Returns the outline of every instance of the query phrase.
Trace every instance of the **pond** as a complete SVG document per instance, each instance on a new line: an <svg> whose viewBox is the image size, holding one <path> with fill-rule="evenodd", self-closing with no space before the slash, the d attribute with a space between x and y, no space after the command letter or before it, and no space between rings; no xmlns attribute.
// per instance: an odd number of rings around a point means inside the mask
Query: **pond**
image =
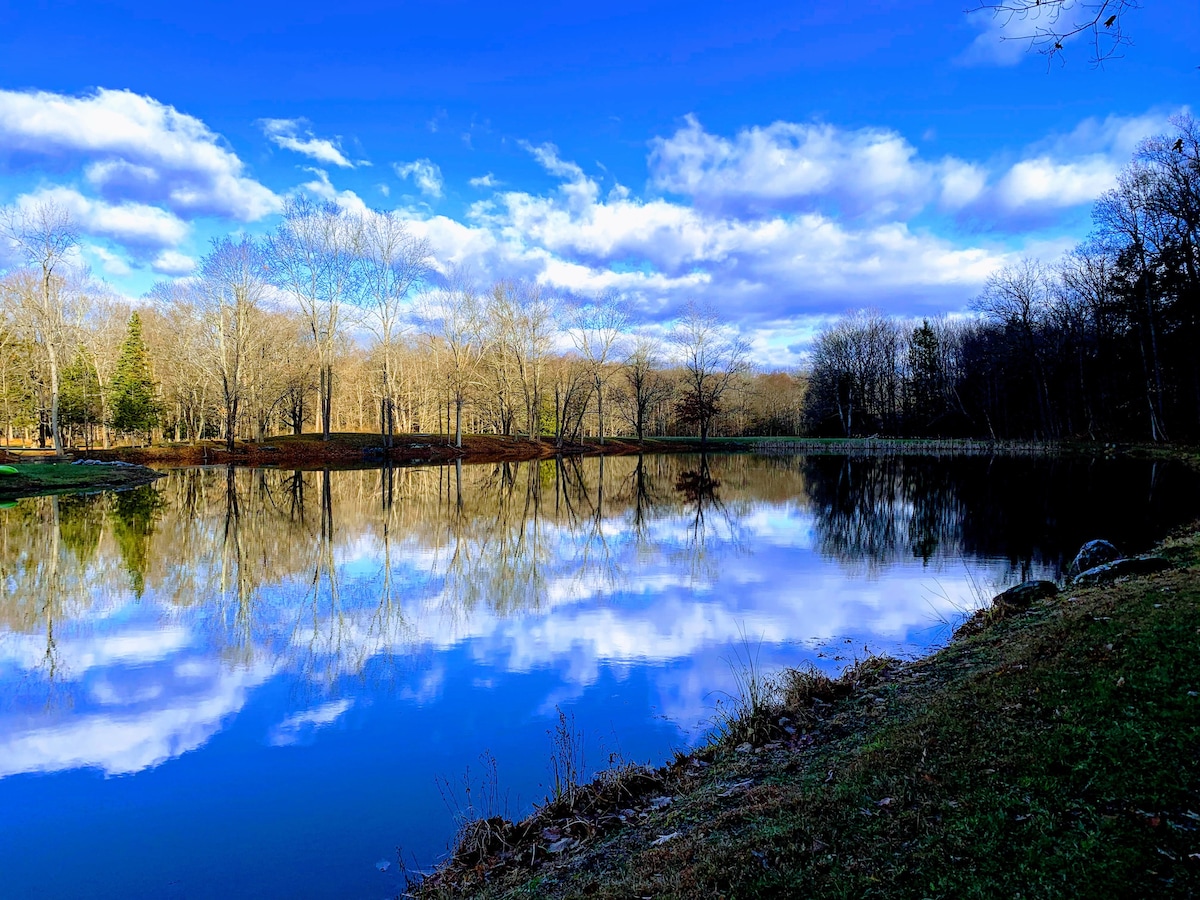
<svg viewBox="0 0 1200 900"><path fill-rule="evenodd" d="M915 656L947 640L954 625L981 600L1026 577L1057 577L1082 541L1101 536L1136 552L1196 515L1200 484L1180 465L1131 460L727 455L622 457L515 464L301 472L266 469L179 468L152 486L116 494L27 499L0 513L0 863L5 897L393 897L404 886L398 853L410 869L428 867L445 854L463 813L524 815L550 791L552 734L562 717L581 738L588 774L619 760L657 764L705 739L738 663L752 657L762 669L810 662L832 672L870 651Z"/></svg>

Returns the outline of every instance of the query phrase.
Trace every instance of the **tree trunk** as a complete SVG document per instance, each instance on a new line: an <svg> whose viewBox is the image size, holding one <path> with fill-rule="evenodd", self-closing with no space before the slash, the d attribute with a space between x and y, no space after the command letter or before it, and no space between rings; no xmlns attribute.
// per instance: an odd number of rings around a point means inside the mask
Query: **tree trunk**
<svg viewBox="0 0 1200 900"><path fill-rule="evenodd" d="M63 448L59 420L59 377L57 351L52 341L47 341L47 345L51 383L51 428L53 445L56 456L62 456Z"/></svg>
<svg viewBox="0 0 1200 900"><path fill-rule="evenodd" d="M604 446L603 407L603 386L601 382L597 380L597 408L598 430L598 442L600 446Z"/></svg>

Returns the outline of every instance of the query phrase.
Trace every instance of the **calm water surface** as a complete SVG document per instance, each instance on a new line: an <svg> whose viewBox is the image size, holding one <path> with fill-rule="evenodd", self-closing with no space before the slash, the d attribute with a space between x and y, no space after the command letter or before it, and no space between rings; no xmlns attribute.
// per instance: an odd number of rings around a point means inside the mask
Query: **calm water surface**
<svg viewBox="0 0 1200 900"><path fill-rule="evenodd" d="M1197 479L1171 464L1126 461L726 456L620 458L557 463L321 472L181 469L152 486L120 494L24 500L0 515L0 896L20 898L391 897L401 888L396 851L426 867L445 853L470 780L478 803L486 753L495 758L502 813L521 816L547 793L550 731L563 710L583 734L589 772L617 758L654 763L705 738L720 691L731 686L730 664L748 643L766 668L809 660L832 672L865 650L915 655L945 640L964 608L1025 577L1055 577L1082 541L1103 536L1134 552L1197 514Z"/></svg>

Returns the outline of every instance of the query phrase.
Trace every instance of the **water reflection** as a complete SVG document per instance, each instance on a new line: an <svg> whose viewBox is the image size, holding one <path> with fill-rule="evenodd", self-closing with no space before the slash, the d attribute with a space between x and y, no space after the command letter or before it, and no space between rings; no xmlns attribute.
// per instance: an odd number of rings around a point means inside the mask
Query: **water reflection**
<svg viewBox="0 0 1200 900"><path fill-rule="evenodd" d="M98 808L161 770L180 780L180 817L194 815L207 783L163 763L184 758L284 790L278 753L301 753L346 804L355 778L395 782L396 755L409 760L397 805L413 809L399 822L369 797L355 798L353 835L390 846L445 812L421 791L487 746L507 741L514 780L536 790L544 719L560 704L593 711L592 734L619 729L629 757L657 756L704 733L715 690L729 680L726 660L743 633L762 640L766 663L815 654L814 640L914 653L942 636L976 580L996 587L1032 574L1053 575L1083 540L1102 535L1136 551L1195 510L1196 480L1164 464L1019 459L647 457L348 471L183 469L153 485L120 494L30 499L0 514L0 843L20 834L4 798L25 798L42 814L56 782L35 788L10 776L89 769L109 776L142 773L125 787L96 788ZM272 864L285 867L297 852L281 840ZM358 883L336 865L329 889ZM426 859L439 848L432 834L419 849ZM79 821L114 824L91 808ZM141 888L126 882L114 895L136 896ZM246 893L263 892L254 875Z"/></svg>

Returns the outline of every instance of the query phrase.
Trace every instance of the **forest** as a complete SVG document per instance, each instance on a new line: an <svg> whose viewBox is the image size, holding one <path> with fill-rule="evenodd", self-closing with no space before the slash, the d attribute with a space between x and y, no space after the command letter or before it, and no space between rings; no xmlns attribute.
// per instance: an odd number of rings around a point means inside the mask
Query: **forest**
<svg viewBox="0 0 1200 900"><path fill-rule="evenodd" d="M965 436L990 439L1194 440L1200 433L1200 126L1192 117L1177 117L1171 133L1146 139L1111 189L1098 198L1093 209L1093 230L1088 239L1054 262L1025 259L992 274L971 305L975 315L911 323L866 310L845 317L822 332L813 346L804 427L823 435Z"/></svg>
<svg viewBox="0 0 1200 900"><path fill-rule="evenodd" d="M152 441L263 441L278 433L374 431L386 448L395 433L435 433L460 443L463 432L538 437L563 445L616 434L636 436L696 435L945 436L990 439L1190 440L1200 432L1200 124L1186 116L1173 119L1171 133L1146 139L1112 188L1095 201L1092 235L1056 262L1023 259L992 274L965 314L917 322L866 309L846 314L820 331L803 370L783 373L755 365L748 343L712 308L692 303L667 327L638 325L635 299L614 294L589 299L562 295L535 281L496 280L438 261L399 212L359 212L298 197L288 200L275 230L263 236L215 239L193 275L159 283L142 299L123 298L81 266L79 229L65 211L50 204L18 205L0 210L0 231L10 263L0 274L0 433L7 444L86 448Z"/></svg>

